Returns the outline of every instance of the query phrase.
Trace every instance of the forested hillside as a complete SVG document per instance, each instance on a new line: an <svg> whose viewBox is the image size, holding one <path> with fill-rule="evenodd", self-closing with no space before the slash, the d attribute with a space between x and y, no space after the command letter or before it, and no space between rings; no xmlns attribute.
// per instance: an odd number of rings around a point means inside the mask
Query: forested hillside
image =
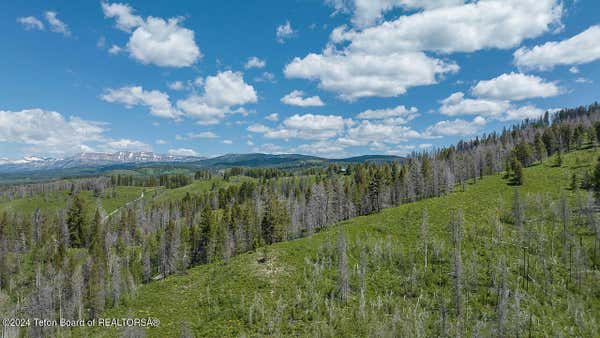
<svg viewBox="0 0 600 338"><path fill-rule="evenodd" d="M565 154L559 168L556 156L524 170L525 184L517 187L499 173L465 185L465 190L384 210L379 213L342 222L325 231L308 237L262 248L254 252L199 267L141 287L119 307L102 314L110 318L135 317L152 317L160 320L160 326L145 329L97 329L84 332L96 336L135 336L145 333L148 337L295 336L315 337L366 336L402 337L462 336L504 337L596 336L600 323L600 241L596 208L592 194L571 185L573 175L579 180L600 154L600 150L588 149Z"/></svg>
<svg viewBox="0 0 600 338"><path fill-rule="evenodd" d="M600 190L600 170L594 172L600 129L600 108L596 103L590 107L566 110L495 133L427 153L416 153L401 162L330 165L327 169L298 172L238 168L223 172L200 171L193 177L181 174L145 179L123 176L2 188L2 202L7 204L0 216L0 314L5 317L22 317L84 319L115 314L156 316L162 325L147 332L155 336L184 334L219 335L226 329L229 335L278 335L287 334L339 336L357 332L362 335L487 335L588 335L597 329L598 300L598 229L594 191ZM2 328L8 337L23 332L32 336L82 334L52 327ZM64 201L47 208L34 199L52 199L53 194L64 196ZM107 202L125 191L141 193L119 201L107 210ZM97 330L87 333L115 335L120 332Z"/></svg>

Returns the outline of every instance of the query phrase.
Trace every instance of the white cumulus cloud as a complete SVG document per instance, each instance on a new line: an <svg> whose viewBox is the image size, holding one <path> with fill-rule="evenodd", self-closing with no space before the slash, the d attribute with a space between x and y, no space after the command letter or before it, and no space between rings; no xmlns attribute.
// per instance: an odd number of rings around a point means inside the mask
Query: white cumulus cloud
<svg viewBox="0 0 600 338"><path fill-rule="evenodd" d="M531 105L527 105L520 107L512 107L506 111L504 115L500 117L500 120L505 121L519 120L530 119L534 119L539 118L543 113L544 115L544 110Z"/></svg>
<svg viewBox="0 0 600 338"><path fill-rule="evenodd" d="M344 119L342 116L334 115L296 114L286 119L277 128L271 128L261 124L254 124L249 126L246 130L256 133L262 133L264 137L278 139L289 139L293 138L306 139L326 139L338 136L344 131L346 127L353 124L352 119Z"/></svg>
<svg viewBox="0 0 600 338"><path fill-rule="evenodd" d="M363 28L379 22L383 18L383 14L395 8L402 8L407 10L424 9L431 9L441 7L446 7L456 5L463 4L465 0L327 0L326 2L333 6L337 12L353 12L352 23L358 27Z"/></svg>
<svg viewBox="0 0 600 338"><path fill-rule="evenodd" d="M126 139L122 138L124 139L111 140L100 146L100 151L107 152L111 153L119 151L151 151L152 147L146 143L136 140Z"/></svg>
<svg viewBox="0 0 600 338"><path fill-rule="evenodd" d="M412 107L408 108L402 105L393 108L385 109L370 109L362 112L357 115L357 118L362 119L392 119L398 123L402 122L403 123L409 122L418 116L418 110L416 107Z"/></svg>
<svg viewBox="0 0 600 338"><path fill-rule="evenodd" d="M389 97L404 94L409 87L436 84L441 75L458 71L459 67L455 64L429 57L423 53L419 52L385 55L338 52L329 52L322 54L310 54L303 58L296 57L284 68L284 74L289 78L301 78L319 81L319 88L339 93L340 98L351 101L359 98L372 96Z"/></svg>
<svg viewBox="0 0 600 338"><path fill-rule="evenodd" d="M341 144L349 146L364 146L368 145L375 146L379 144L396 144L407 141L407 140L421 137L421 135L416 131L407 126L397 125L380 122L375 122L367 120L363 120L361 123L349 129L345 135L337 140Z"/></svg>
<svg viewBox="0 0 600 338"><path fill-rule="evenodd" d="M187 148L179 148L177 149L170 149L168 150L168 154L174 156L197 156L199 155L195 150Z"/></svg>
<svg viewBox="0 0 600 338"><path fill-rule="evenodd" d="M33 150L37 152L64 153L80 151L80 146L90 142L99 142L104 140L105 123L85 120L77 117L73 117L66 118L58 112L39 109L28 109L19 111L0 111L0 142L8 142L21 144L31 146Z"/></svg>
<svg viewBox="0 0 600 338"><path fill-rule="evenodd" d="M276 29L276 36L277 40L279 43L283 43L288 39L292 37L296 34L296 32L292 27L288 19L285 24L279 25Z"/></svg>
<svg viewBox="0 0 600 338"><path fill-rule="evenodd" d="M442 76L456 72L460 69L454 62L428 56L426 52L445 54L460 52L471 52L491 48L506 49L516 47L526 39L537 37L559 26L562 13L562 3L557 0L487 0L461 4L457 2L455 6L422 6L425 10L403 15L392 21L387 21L375 26L360 30L341 26L332 31L329 42L321 54L311 53L302 58L296 57L284 68L284 74L290 78L300 78L317 81L322 89L338 93L342 99L351 100L369 96L389 97L404 94L409 87L436 84ZM390 1L382 4L376 12L395 2ZM414 5L420 7L415 0Z"/></svg>
<svg viewBox="0 0 600 338"><path fill-rule="evenodd" d="M592 62L600 59L600 29L600 25L590 27L584 31L568 39L559 42L553 41L531 48L523 47L514 52L514 62L519 67L543 70L551 69L555 66L560 65L577 65Z"/></svg>
<svg viewBox="0 0 600 338"><path fill-rule="evenodd" d="M293 91L281 98L281 102L290 105L305 107L312 106L325 106L319 96L304 97L304 92L297 90L293 90Z"/></svg>
<svg viewBox="0 0 600 338"><path fill-rule="evenodd" d="M213 132L209 131L205 131L207 132L191 133L187 134L188 138L200 138L211 139L218 138L218 135Z"/></svg>
<svg viewBox="0 0 600 338"><path fill-rule="evenodd" d="M477 116L471 121L467 121L463 119L448 120L440 121L429 127L424 131L423 135L426 137L459 136L463 136L473 135L480 132L482 128L486 124L486 120L482 116Z"/></svg>
<svg viewBox="0 0 600 338"><path fill-rule="evenodd" d="M46 28L45 27L42 21L41 21L35 17L31 16L26 16L28 17L21 17L17 18L17 22L21 23L26 30L43 30Z"/></svg>
<svg viewBox="0 0 600 338"><path fill-rule="evenodd" d="M45 17L49 24L50 28L51 31L55 32L60 33L66 36L70 36L72 34L71 33L67 25L63 22L57 17L57 13L52 11L48 11L46 12L45 13Z"/></svg>
<svg viewBox="0 0 600 338"><path fill-rule="evenodd" d="M185 67L190 66L200 59L202 55L194 39L194 32L181 26L182 19L178 17L166 19L155 17L143 18L132 13L134 9L127 5L118 3L102 3L103 14L108 18L115 18L117 28L126 32L131 32L127 46L130 56L141 63L167 67Z"/></svg>
<svg viewBox="0 0 600 338"><path fill-rule="evenodd" d="M268 115L264 118L270 121L276 122L277 120L278 122L279 117L277 113L272 113Z"/></svg>
<svg viewBox="0 0 600 338"><path fill-rule="evenodd" d="M406 51L430 51L443 53L464 52L472 52L487 48L496 48L505 49L517 46L525 39L536 37L559 25L562 12L562 4L556 0L488 0L464 4L460 6L444 7L420 12L410 15L401 16L395 20L360 31L343 29L335 31L331 38L335 42L349 41L349 50L356 51L384 54L388 54Z"/></svg>
<svg viewBox="0 0 600 338"><path fill-rule="evenodd" d="M538 76L521 74L522 73L514 73L507 74L503 74L493 79L484 81L480 81L472 88L472 92L475 96L503 100L522 100L532 98L540 97L544 98L558 95L563 91L554 83L548 82Z"/></svg>
<svg viewBox="0 0 600 338"><path fill-rule="evenodd" d="M245 69L258 68L264 68L266 65L266 61L263 60L255 56L253 56L248 59L244 67Z"/></svg>
<svg viewBox="0 0 600 338"><path fill-rule="evenodd" d="M505 111L510 107L510 103L507 101L502 101L483 99L469 99L464 97L464 93L460 92L456 92L451 95L442 101L442 105L440 111L442 114L450 116L463 115L480 115L488 117L494 117L499 115Z"/></svg>
<svg viewBox="0 0 600 338"><path fill-rule="evenodd" d="M107 102L124 104L128 108L138 105L147 106L150 110L151 114L159 117L176 119L181 116L181 112L174 108L171 103L168 95L157 90L153 90L149 91L145 90L140 86L127 86L116 89L107 89L103 95L101 95L101 99Z"/></svg>
<svg viewBox="0 0 600 338"><path fill-rule="evenodd" d="M177 101L177 107L190 117L198 119L198 123L203 124L215 124L222 120L226 114L240 112L240 108L234 110L234 107L238 107L245 104L257 102L257 95L253 87L245 82L243 78L243 74L239 72L225 71L212 76L208 76L203 82L204 86L204 92L200 94L193 94L185 99Z"/></svg>

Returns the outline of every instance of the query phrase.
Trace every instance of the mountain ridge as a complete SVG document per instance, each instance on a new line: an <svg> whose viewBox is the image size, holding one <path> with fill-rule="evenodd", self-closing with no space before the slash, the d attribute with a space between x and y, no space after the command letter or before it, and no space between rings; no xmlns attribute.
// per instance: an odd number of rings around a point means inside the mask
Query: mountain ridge
<svg viewBox="0 0 600 338"><path fill-rule="evenodd" d="M344 158L333 159L309 155L297 154L233 153L209 158L197 156L184 156L159 154L152 152L140 152L121 151L113 153L102 153L98 152L80 153L64 158L38 157L31 156L12 161L5 159L0 160L0 173L9 174L17 174L45 172L55 172L59 174L62 170L72 172L82 168L87 172L91 169L99 172L103 172L121 168L133 168L145 166L180 166L219 169L238 166L245 167L278 167L285 168L302 167L314 165L325 165L331 163L386 162L401 161L403 157L391 155L366 155Z"/></svg>

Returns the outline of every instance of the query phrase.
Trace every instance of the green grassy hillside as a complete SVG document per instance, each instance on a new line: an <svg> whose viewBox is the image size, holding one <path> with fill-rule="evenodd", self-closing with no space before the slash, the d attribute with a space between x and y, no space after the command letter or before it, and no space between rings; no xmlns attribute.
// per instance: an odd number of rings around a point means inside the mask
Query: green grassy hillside
<svg viewBox="0 0 600 338"><path fill-rule="evenodd" d="M38 208L43 211L53 212L65 208L69 197L69 191L51 191L47 195L41 194L37 194L31 197L23 198L0 202L0 212L10 210L17 211L24 214L32 214ZM108 194L104 194L96 198L91 191L83 191L80 193L85 203L89 215L93 215L98 200L105 211L109 213L131 201L139 197L144 190L148 192L152 190L151 188L135 187L131 186L120 186L115 188L116 193L113 197Z"/></svg>
<svg viewBox="0 0 600 338"><path fill-rule="evenodd" d="M594 336L600 328L600 275L597 269L599 258L594 261L594 235L576 209L586 193L568 189L574 172L580 176L592 167L600 151L584 150L564 155L563 167L556 167L554 158L525 170L525 185L513 188L502 176L492 176L468 185L465 191L387 209L377 214L356 218L309 237L273 245L257 252L234 257L230 261L196 267L184 275L173 276L143 286L122 305L105 313L104 317L154 317L160 319L160 327L146 329L149 337L173 337L182 335L215 336L439 336L445 333L451 336L496 335L500 329L505 336L526 335L537 336ZM462 264L458 301L461 305L460 316L456 310L452 234L449 226L451 212L459 209L463 212L461 256ZM525 205L526 222L522 232L513 223L511 213L516 188ZM561 193L566 195L571 212L563 245L563 225L557 212ZM118 336L123 329L94 329L83 333L98 336ZM423 208L428 212L428 232L424 236L421 225Z"/></svg>

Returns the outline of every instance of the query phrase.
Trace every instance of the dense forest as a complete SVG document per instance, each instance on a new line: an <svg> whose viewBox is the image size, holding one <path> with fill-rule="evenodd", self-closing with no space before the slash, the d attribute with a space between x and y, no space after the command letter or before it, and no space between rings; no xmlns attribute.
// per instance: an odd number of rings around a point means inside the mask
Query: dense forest
<svg viewBox="0 0 600 338"><path fill-rule="evenodd" d="M403 161L390 163L336 164L323 168L300 172L271 169L232 168L221 172L200 171L193 177L185 175L170 175L148 178L112 176L3 187L0 191L0 198L6 201L56 191L69 191L65 207L52 211L38 209L31 214L5 209L0 215L0 316L5 317L58 318L81 319L98 317L106 310L121 304L142 284L162 279L169 275L185 273L190 267L213 262L229 261L232 257L249 251L264 250L269 245L318 233L338 222L359 216L378 213L383 209L464 190L467 185L489 175L507 175L511 185L518 186L528 182L524 168L547 161L552 155L556 166L561 166L564 154L587 147L596 147L600 138L600 105L562 110L503 130L429 152L413 153ZM581 221L595 237L589 252L576 243L577 239L566 229L571 215L565 198L540 204L552 204L557 223L565 226L556 230L561 242L552 244L551 257L559 256L569 268L571 288L581 287L583 269L598 269L600 250L600 230L595 217L598 196L589 193L581 202ZM435 264L435 260L450 260L453 290L451 305L455 319L465 315L461 289L476 287L460 276L470 273L462 263L461 248L464 244L462 211L458 210L451 216L449 232L452 238L451 257L442 257L430 243L423 241L424 259L424 266ZM349 242L342 236L323 250L320 258L309 266L316 270L333 265L341 272L337 296L344 303L348 297L350 278L347 250L357 257L365 256L363 264L390 264L385 249L368 257L359 244ZM90 191L98 198L114 195L118 186L148 187L147 194L110 214L99 205L85 204L81 195L83 191ZM503 278L506 262L498 261L494 271L494 286L497 292L497 336L523 335L525 328L509 329L508 290ZM508 222L519 228L519 242L537 252L548 249L540 245L535 229L525 226L525 199L516 191ZM572 178L572 188L600 192L600 167ZM207 189L185 192L181 197L161 198L166 191L190 185L195 182L206 182ZM28 327L20 331L31 336L51 336L56 328ZM428 213L424 210L421 216L421 236L427 238ZM363 304L357 319L378 315ZM3 326L3 336L18 335L20 329ZM547 217L545 206L539 209L536 217ZM523 275L528 275L529 264L523 263ZM403 267L394 273L411 274ZM524 250L524 263L529 251ZM250 178L236 181L239 176Z"/></svg>

